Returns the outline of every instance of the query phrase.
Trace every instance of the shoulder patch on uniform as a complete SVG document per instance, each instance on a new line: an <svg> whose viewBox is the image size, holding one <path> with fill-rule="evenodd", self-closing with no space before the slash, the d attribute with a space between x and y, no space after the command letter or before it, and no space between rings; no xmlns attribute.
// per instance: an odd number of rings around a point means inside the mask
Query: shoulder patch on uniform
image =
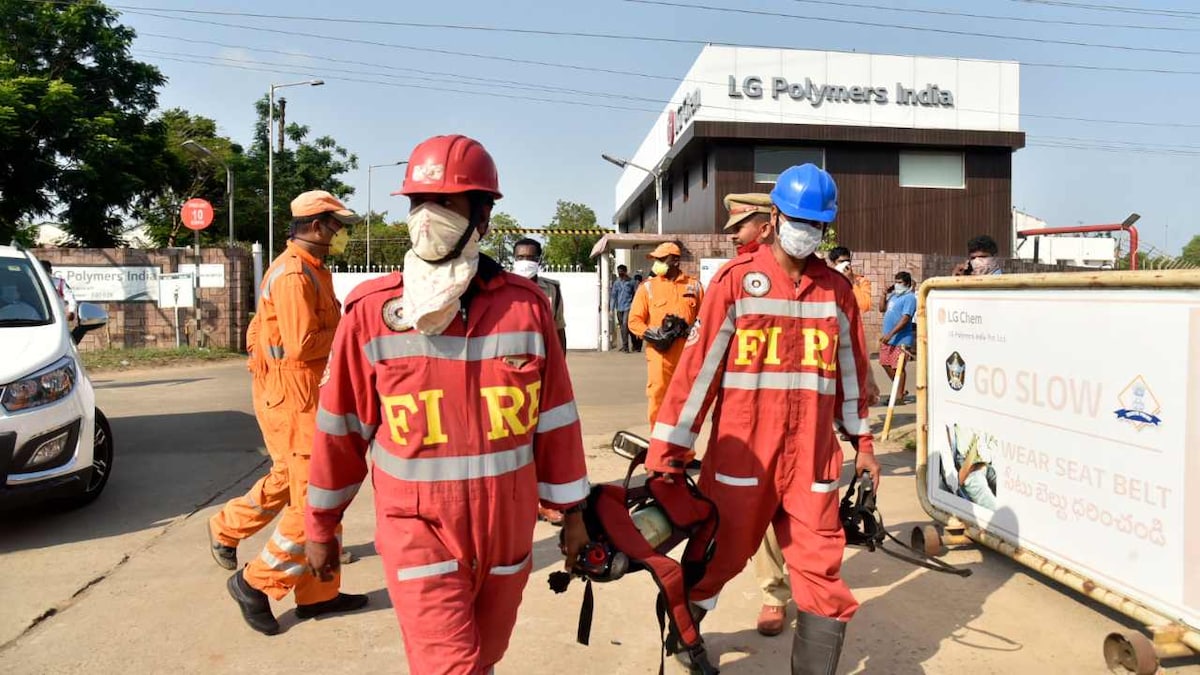
<svg viewBox="0 0 1200 675"><path fill-rule="evenodd" d="M761 297L767 294L771 288L771 283L769 278L765 273L758 271L753 271L746 274L742 280L742 289L749 295L755 297Z"/></svg>
<svg viewBox="0 0 1200 675"><path fill-rule="evenodd" d="M405 332L410 330L414 327L411 322L405 319L403 311L403 297L394 297L384 303L382 307L382 319L385 325L391 330L395 332Z"/></svg>
<svg viewBox="0 0 1200 675"><path fill-rule="evenodd" d="M701 320L697 319L692 326L690 330L685 343L685 347L689 347L695 344L699 341Z"/></svg>
<svg viewBox="0 0 1200 675"><path fill-rule="evenodd" d="M357 285L347 297L344 304L346 312L356 302L370 295L381 292L389 292L403 287L402 276L401 272L394 272L384 276L363 282Z"/></svg>

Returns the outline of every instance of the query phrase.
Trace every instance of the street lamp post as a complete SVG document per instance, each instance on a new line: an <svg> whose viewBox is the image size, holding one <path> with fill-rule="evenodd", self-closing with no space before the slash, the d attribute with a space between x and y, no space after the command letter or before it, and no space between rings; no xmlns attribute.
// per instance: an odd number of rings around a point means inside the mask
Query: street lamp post
<svg viewBox="0 0 1200 675"><path fill-rule="evenodd" d="M368 205L366 219L366 260L367 272L371 272L371 236L370 221L372 210L372 175L373 169L385 167L406 165L408 161L399 161L397 162L373 165L368 165Z"/></svg>
<svg viewBox="0 0 1200 675"><path fill-rule="evenodd" d="M273 116L275 97L275 90L283 88L297 86L320 86L324 84L323 80L316 79L282 84L274 84L270 86L269 98L267 139L268 159L268 240L267 257L268 263L274 259L273 237L274 233L273 170L274 142L274 120Z"/></svg>
<svg viewBox="0 0 1200 675"><path fill-rule="evenodd" d="M204 160L218 162L226 171L226 184L229 232L228 237L228 245L233 248L234 242L234 177L230 166L206 147L193 140L188 140L181 144L187 151Z"/></svg>
<svg viewBox="0 0 1200 675"><path fill-rule="evenodd" d="M623 169L629 167L641 170L652 176L655 182L655 189L657 204L657 234L661 235L663 232L663 222L665 214L665 202L663 194L663 183L664 171L662 166L654 170L648 169L625 159L619 158L603 153L601 158Z"/></svg>

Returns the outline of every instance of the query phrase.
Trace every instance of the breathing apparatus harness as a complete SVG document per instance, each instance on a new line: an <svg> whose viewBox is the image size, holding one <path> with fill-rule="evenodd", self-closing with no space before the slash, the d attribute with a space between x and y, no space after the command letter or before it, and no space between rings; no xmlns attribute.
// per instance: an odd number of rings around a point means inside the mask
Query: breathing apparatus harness
<svg viewBox="0 0 1200 675"><path fill-rule="evenodd" d="M970 569L958 567L928 556L904 543L886 530L882 517L877 508L875 490L870 472L866 471L860 476L856 474L852 479L839 505L839 516L845 535L847 545L863 547L872 552L878 549L895 558L933 571L967 577L973 573ZM893 542L911 555L884 547L885 539ZM857 440L851 440L851 444L857 453Z"/></svg>
<svg viewBox="0 0 1200 675"><path fill-rule="evenodd" d="M686 651L696 673L715 675L720 672L709 662L696 618L692 614L688 597L690 590L703 576L714 553L718 516L715 504L700 493L691 477L685 474L668 478L652 476L642 485L630 486L634 470L646 460L648 441L620 432L644 448L631 461L624 480L620 485L599 485L592 488L582 515L590 540L571 572L553 572L548 582L555 593L565 592L573 576L581 577L586 583L576 639L582 645L589 644L594 605L592 582L607 583L639 570L648 570L659 590L656 607L662 645L659 674L663 673L666 655ZM686 539L687 543L681 562L677 562L665 554Z"/></svg>

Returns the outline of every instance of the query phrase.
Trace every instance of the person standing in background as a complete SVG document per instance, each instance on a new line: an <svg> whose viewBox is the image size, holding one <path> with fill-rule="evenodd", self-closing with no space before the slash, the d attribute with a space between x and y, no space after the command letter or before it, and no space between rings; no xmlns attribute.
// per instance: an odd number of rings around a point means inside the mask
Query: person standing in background
<svg viewBox="0 0 1200 675"><path fill-rule="evenodd" d="M899 357L903 350L912 351L915 346L916 329L914 321L917 303L913 289L913 280L910 273L906 271L896 272L894 285L886 290L879 309L884 313L879 355L879 362L893 381L896 379ZM896 404L903 403L907 396L905 370L899 370L900 378Z"/></svg>
<svg viewBox="0 0 1200 675"><path fill-rule="evenodd" d="M514 257L513 272L534 282L545 293L549 300L557 330L557 334L564 353L567 349L566 328L561 289L557 281L539 276L542 254L542 245L536 240L526 238L514 243L513 252Z"/></svg>
<svg viewBox="0 0 1200 675"><path fill-rule="evenodd" d="M631 335L628 328L628 321L629 313L638 284L629 276L627 265L617 265L617 278L613 283L610 293L610 306L615 312L617 327L621 342L620 352L627 353L631 352Z"/></svg>
<svg viewBox="0 0 1200 675"><path fill-rule="evenodd" d="M844 275L850 280L855 297L860 309L864 314L871 309L873 300L872 285L868 278L858 274L853 271L851 251L847 247L839 246L830 250L827 256L827 260L832 267Z"/></svg>

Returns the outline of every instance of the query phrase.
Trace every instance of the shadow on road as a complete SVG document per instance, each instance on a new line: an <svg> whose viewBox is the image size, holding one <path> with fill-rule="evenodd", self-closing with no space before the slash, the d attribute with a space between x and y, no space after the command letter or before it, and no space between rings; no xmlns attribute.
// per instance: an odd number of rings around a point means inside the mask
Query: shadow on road
<svg viewBox="0 0 1200 675"><path fill-rule="evenodd" d="M244 478L249 479L266 460L259 429L253 416L237 411L206 412L110 418L115 445L113 473L104 493L92 505L72 511L56 511L42 507L5 514L0 524L0 554L109 537L162 526L179 517L187 515L223 496L221 492Z"/></svg>
<svg viewBox="0 0 1200 675"><path fill-rule="evenodd" d="M177 386L196 382L207 381L215 378L205 377L203 378L182 378L163 380L142 380L122 382L110 381L93 381L94 388L98 390L105 390L131 388L162 385L163 386Z"/></svg>

